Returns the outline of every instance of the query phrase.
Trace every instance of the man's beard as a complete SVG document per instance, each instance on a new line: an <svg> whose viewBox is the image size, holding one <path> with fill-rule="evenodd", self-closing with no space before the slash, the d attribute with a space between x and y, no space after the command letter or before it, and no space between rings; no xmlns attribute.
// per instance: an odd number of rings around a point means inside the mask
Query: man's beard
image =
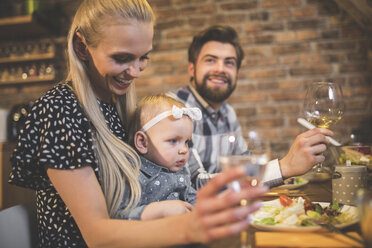
<svg viewBox="0 0 372 248"><path fill-rule="evenodd" d="M203 78L202 83L199 83L196 78L196 75L194 75L195 85L197 91L205 100L217 103L223 102L224 101L232 94L236 87L236 84L232 85L232 83L231 78L225 75L206 74ZM224 77L227 82L227 88L218 87L218 86L212 87L214 86L208 87L207 82L208 78L213 76L220 77Z"/></svg>

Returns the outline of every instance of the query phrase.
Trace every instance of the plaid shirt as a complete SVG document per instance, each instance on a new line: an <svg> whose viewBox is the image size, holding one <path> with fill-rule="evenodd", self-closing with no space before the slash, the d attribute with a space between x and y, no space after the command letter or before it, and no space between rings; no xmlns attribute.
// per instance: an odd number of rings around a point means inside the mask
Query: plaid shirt
<svg viewBox="0 0 372 248"><path fill-rule="evenodd" d="M240 134L238 145L232 153L235 155L243 154L247 152L247 145L242 135L241 128L234 110L227 102L223 102L217 112L204 100L192 86L184 86L182 88L168 92L168 95L182 102L188 107L197 107L201 109L203 117L202 120L194 122L194 129L192 139L192 145L188 164L190 169L193 186L198 189L217 173L221 171L220 167L218 165L218 149L220 136L228 132L232 132ZM282 184L283 182L280 172L278 161L274 160L266 167L271 171L271 175L265 175L264 179L265 183L271 186Z"/></svg>

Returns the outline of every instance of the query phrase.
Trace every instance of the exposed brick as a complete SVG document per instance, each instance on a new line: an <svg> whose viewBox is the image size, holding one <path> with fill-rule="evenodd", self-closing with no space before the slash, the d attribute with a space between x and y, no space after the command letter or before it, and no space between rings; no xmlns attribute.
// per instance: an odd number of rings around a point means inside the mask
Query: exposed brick
<svg viewBox="0 0 372 248"><path fill-rule="evenodd" d="M309 17L314 16L314 8L303 8L299 9L294 9L293 11L293 15L296 17Z"/></svg>
<svg viewBox="0 0 372 248"><path fill-rule="evenodd" d="M368 86L370 87L359 87L355 89L355 93L360 96L369 96L369 98L372 94L372 86Z"/></svg>
<svg viewBox="0 0 372 248"><path fill-rule="evenodd" d="M366 51L363 51L359 52L353 52L349 54L346 55L347 59L351 62L355 62L368 61L368 53Z"/></svg>
<svg viewBox="0 0 372 248"><path fill-rule="evenodd" d="M257 4L257 1L250 1L246 0L246 1L230 3L224 3L220 5L220 8L223 10L246 10L256 8Z"/></svg>
<svg viewBox="0 0 372 248"><path fill-rule="evenodd" d="M274 22L272 23L264 23L266 24L260 23L254 23L246 24L244 30L248 33L252 32L265 31L277 31L284 30L284 26L282 23Z"/></svg>
<svg viewBox="0 0 372 248"><path fill-rule="evenodd" d="M283 91L279 92L269 93L269 98L270 100L279 101L299 100L305 99L304 98L305 93L302 91Z"/></svg>
<svg viewBox="0 0 372 248"><path fill-rule="evenodd" d="M318 5L317 3L318 10L318 14L321 15L329 15L327 16L333 15L339 13L339 8L337 4L333 1L319 1Z"/></svg>
<svg viewBox="0 0 372 248"><path fill-rule="evenodd" d="M284 54L291 53L306 52L310 50L310 48L309 44L299 43L294 43L296 44L283 45L279 45L272 48L272 53L275 54Z"/></svg>
<svg viewBox="0 0 372 248"><path fill-rule="evenodd" d="M238 117L240 116L251 117L249 116L254 116L256 113L256 111L254 107L246 107L242 108L236 107L235 110Z"/></svg>
<svg viewBox="0 0 372 248"><path fill-rule="evenodd" d="M183 82L183 84L187 84L185 83L189 82L189 75L185 74L183 75L172 75L166 76L164 81L169 84L175 84L181 82Z"/></svg>
<svg viewBox="0 0 372 248"><path fill-rule="evenodd" d="M283 128L280 133L281 135L281 137L286 138L291 138L297 136L300 132L301 134L301 129L299 128Z"/></svg>
<svg viewBox="0 0 372 248"><path fill-rule="evenodd" d="M177 6L181 6L183 5L187 6L191 5L200 4L201 1L199 0L171 0L173 4L173 5ZM152 1L155 1L153 0L151 0L150 3L150 5ZM156 1L158 0L155 0Z"/></svg>
<svg viewBox="0 0 372 248"><path fill-rule="evenodd" d="M287 9L273 9L270 13L270 18L274 20L279 19L279 20L283 20L288 19L292 17L291 11Z"/></svg>
<svg viewBox="0 0 372 248"><path fill-rule="evenodd" d="M156 10L156 9L164 7L167 7L171 5L172 1L173 0L150 0L149 3L152 7L152 8Z"/></svg>
<svg viewBox="0 0 372 248"><path fill-rule="evenodd" d="M367 109L368 105L367 99L363 98L360 99L350 100L345 103L345 109L346 111L353 110L360 110Z"/></svg>
<svg viewBox="0 0 372 248"><path fill-rule="evenodd" d="M238 84L236 89L235 92L244 92L249 93L255 90L255 87L251 84L244 84L240 81L238 81Z"/></svg>
<svg viewBox="0 0 372 248"><path fill-rule="evenodd" d="M215 9L214 5L210 4L212 5L208 5L194 6L189 6L181 9L179 14L182 16L185 16L199 14L211 14L215 13L216 9Z"/></svg>
<svg viewBox="0 0 372 248"><path fill-rule="evenodd" d="M333 42L328 42L318 43L316 47L317 47L317 50L344 50L355 49L356 45L356 43L352 41L331 41Z"/></svg>
<svg viewBox="0 0 372 248"><path fill-rule="evenodd" d="M353 64L345 64L341 65L339 70L340 70L341 73L356 72L365 72L367 69L367 64L365 63L361 63L355 64L355 63Z"/></svg>
<svg viewBox="0 0 372 248"><path fill-rule="evenodd" d="M300 57L300 64L318 64L322 62L322 56L320 54L316 53L309 54L307 53L305 54L301 54Z"/></svg>
<svg viewBox="0 0 372 248"><path fill-rule="evenodd" d="M279 43L288 43L297 41L296 33L293 31L286 31L284 32L283 32L275 34L275 41Z"/></svg>
<svg viewBox="0 0 372 248"><path fill-rule="evenodd" d="M362 37L366 34L360 29L360 27L356 25L351 25L353 26L347 26L342 28L341 33L341 37L349 38L353 38L353 39Z"/></svg>
<svg viewBox="0 0 372 248"><path fill-rule="evenodd" d="M249 56L250 55L259 55L264 56L267 52L267 48L263 47L248 47L250 48L245 48L244 51L245 55Z"/></svg>
<svg viewBox="0 0 372 248"><path fill-rule="evenodd" d="M285 114L283 115L290 114L295 114L299 113L300 109L301 108L297 105L293 104L284 104L286 105L280 104L277 108L279 114Z"/></svg>
<svg viewBox="0 0 372 248"><path fill-rule="evenodd" d="M275 106L271 105L270 106L264 105L265 106L261 106L257 107L257 111L258 115L269 115L267 114L271 115L275 114L277 111Z"/></svg>
<svg viewBox="0 0 372 248"><path fill-rule="evenodd" d="M259 44L268 44L272 43L274 39L273 35L255 35L254 38L254 43Z"/></svg>
<svg viewBox="0 0 372 248"><path fill-rule="evenodd" d="M247 76L250 78L274 78L281 77L285 76L285 70L283 69L252 69L252 70L248 72Z"/></svg>
<svg viewBox="0 0 372 248"><path fill-rule="evenodd" d="M176 26L182 26L185 22L182 20L176 19L178 20L162 21L157 21L156 25L156 29L160 31L161 30L165 30L169 28L172 28Z"/></svg>
<svg viewBox="0 0 372 248"><path fill-rule="evenodd" d="M341 33L337 30L326 30L321 32L321 37L324 39L334 39L339 38L340 34Z"/></svg>
<svg viewBox="0 0 372 248"><path fill-rule="evenodd" d="M365 119L365 115L359 113L349 112L348 114L344 114L342 118L343 123L354 124L362 123Z"/></svg>
<svg viewBox="0 0 372 248"><path fill-rule="evenodd" d="M276 56L272 56L274 57L263 57L257 58L256 63L256 64L260 66L277 65L278 63L278 57Z"/></svg>
<svg viewBox="0 0 372 248"><path fill-rule="evenodd" d="M260 90L269 90L278 89L278 83L276 81L272 81L264 82L266 81L262 81L257 84L257 88Z"/></svg>
<svg viewBox="0 0 372 248"><path fill-rule="evenodd" d="M319 37L318 36L318 35L316 30L302 30L300 31L296 31L296 36L299 41L309 40L313 40Z"/></svg>
<svg viewBox="0 0 372 248"><path fill-rule="evenodd" d="M332 63L341 62L345 61L346 57L344 54L326 54L321 56L324 62Z"/></svg>
<svg viewBox="0 0 372 248"><path fill-rule="evenodd" d="M179 15L178 11L171 11L171 9L166 9L158 10L160 9L156 10L156 8L154 11L157 19L158 19L159 22L164 19L173 18L177 17Z"/></svg>
<svg viewBox="0 0 372 248"><path fill-rule="evenodd" d="M258 119L249 121L248 122L249 125L257 126L263 128L278 127L282 125L283 123L283 119L279 117L275 117L269 118L270 117L264 118L265 117L260 118L260 116Z"/></svg>
<svg viewBox="0 0 372 248"><path fill-rule="evenodd" d="M300 5L300 1L298 0L263 0L265 1L261 1L261 7L263 8L267 8L284 7L298 6Z"/></svg>
<svg viewBox="0 0 372 248"><path fill-rule="evenodd" d="M140 78L136 79L135 84L136 84L136 88L137 90L143 87L153 86L153 87L162 85L163 81L164 80L160 77L155 77L153 76L149 78Z"/></svg>
<svg viewBox="0 0 372 248"><path fill-rule="evenodd" d="M249 19L252 21L267 21L269 18L269 13L266 11L261 11L263 12L258 12L249 14Z"/></svg>
<svg viewBox="0 0 372 248"><path fill-rule="evenodd" d="M181 52L177 52L169 53L165 52L159 53L153 53L151 56L151 61L154 63L168 63L183 62L187 60L187 54L183 51Z"/></svg>
<svg viewBox="0 0 372 248"><path fill-rule="evenodd" d="M190 30L171 30L167 33L166 38L186 38L194 35L194 31Z"/></svg>
<svg viewBox="0 0 372 248"><path fill-rule="evenodd" d="M280 56L280 64L287 65L291 65L296 64L296 66L299 62L299 55L297 54L289 54L291 55L286 55Z"/></svg>
<svg viewBox="0 0 372 248"><path fill-rule="evenodd" d="M320 19L308 19L308 20L290 21L288 23L288 29L293 30L306 29L310 29L319 28L323 26L324 26L324 21Z"/></svg>
<svg viewBox="0 0 372 248"><path fill-rule="evenodd" d="M253 102L257 103L258 102L262 102L266 101L267 98L265 93L263 92L253 91L255 92L243 93L244 92L237 92L231 97L230 102L234 103L238 103L245 102L243 103ZM240 95L242 93L244 94L242 95ZM241 93L239 95L238 94L238 93Z"/></svg>
<svg viewBox="0 0 372 248"><path fill-rule="evenodd" d="M326 64L320 64L318 65L303 66L296 68L292 68L288 71L290 71L290 75L296 76L303 75L320 75L327 74L331 72L332 68L330 65Z"/></svg>
<svg viewBox="0 0 372 248"><path fill-rule="evenodd" d="M230 27L233 23L239 23L239 24L245 21L246 15L244 14L234 14L226 15L228 14L225 14L221 15L217 15L210 18L212 19L208 20L208 23L229 23ZM239 32L238 28L237 30L236 28L237 32Z"/></svg>
<svg viewBox="0 0 372 248"><path fill-rule="evenodd" d="M294 79L284 79L282 80L278 80L278 84L280 89L295 89L299 87L299 81Z"/></svg>

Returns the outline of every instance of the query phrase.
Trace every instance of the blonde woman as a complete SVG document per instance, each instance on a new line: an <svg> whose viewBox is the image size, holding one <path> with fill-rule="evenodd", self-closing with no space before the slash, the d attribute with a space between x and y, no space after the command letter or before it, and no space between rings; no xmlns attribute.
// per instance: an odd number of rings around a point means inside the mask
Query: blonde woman
<svg viewBox="0 0 372 248"><path fill-rule="evenodd" d="M37 199L39 247L157 247L208 241L237 233L247 227L246 216L258 208L257 204L246 207L236 207L242 198L257 198L267 189L263 188L247 189L238 193L230 192L217 197L219 190L228 183L245 174L240 170L230 171L217 177L198 192L197 203L194 210L190 213L148 221L137 221L119 220L115 218L131 210L140 199L141 189L137 180L140 163L139 157L133 149L124 142L130 115L135 106L134 81L146 67L152 47L154 15L146 0L84 0L76 12L68 37L69 74L66 82L57 85L50 90L35 103L22 131L16 148L12 157L11 183L36 190ZM123 198L126 202L125 208L118 210Z"/></svg>

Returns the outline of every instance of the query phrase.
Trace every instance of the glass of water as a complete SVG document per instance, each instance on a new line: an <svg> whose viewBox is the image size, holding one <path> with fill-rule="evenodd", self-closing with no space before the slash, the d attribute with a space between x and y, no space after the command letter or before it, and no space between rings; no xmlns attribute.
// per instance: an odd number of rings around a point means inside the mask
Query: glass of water
<svg viewBox="0 0 372 248"><path fill-rule="evenodd" d="M225 134L220 137L219 152L219 161L222 171L227 170L232 167L239 166L244 166L246 169L246 175L238 180L232 182L229 186L233 191L239 191L243 188L248 187L254 187L258 185L263 177L267 163L269 162L270 152L269 146L265 143L260 134L256 131L249 131L246 137L244 137L239 133L230 132ZM248 227L248 230L241 233L241 248L253 247L254 239L254 235ZM252 203L249 199L241 200L241 205L245 206ZM247 149L242 149L242 144L244 144L241 139L245 139L247 145Z"/></svg>

